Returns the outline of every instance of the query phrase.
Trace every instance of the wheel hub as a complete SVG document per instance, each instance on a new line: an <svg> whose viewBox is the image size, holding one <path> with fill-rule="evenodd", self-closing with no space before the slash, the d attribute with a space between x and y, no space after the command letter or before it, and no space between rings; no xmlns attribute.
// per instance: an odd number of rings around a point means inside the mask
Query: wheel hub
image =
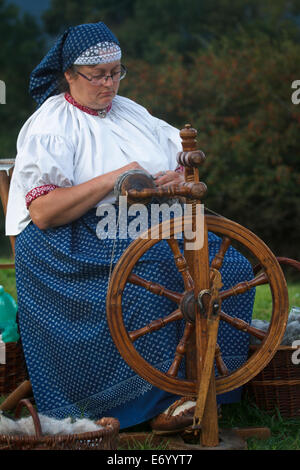
<svg viewBox="0 0 300 470"><path fill-rule="evenodd" d="M186 292L182 299L180 303L180 309L186 322L194 323L195 321L196 307L197 301L195 297L194 292L193 290Z"/></svg>

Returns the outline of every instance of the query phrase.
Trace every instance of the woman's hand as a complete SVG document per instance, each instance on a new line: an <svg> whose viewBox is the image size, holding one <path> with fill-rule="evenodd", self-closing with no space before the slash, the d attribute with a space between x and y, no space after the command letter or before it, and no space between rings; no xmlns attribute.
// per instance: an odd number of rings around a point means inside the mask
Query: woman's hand
<svg viewBox="0 0 300 470"><path fill-rule="evenodd" d="M168 171L163 171L159 172L154 175L153 176L155 180L155 184L158 186L167 187L171 185L183 183L184 182L184 178L183 173L178 172L170 170L166 170Z"/></svg>

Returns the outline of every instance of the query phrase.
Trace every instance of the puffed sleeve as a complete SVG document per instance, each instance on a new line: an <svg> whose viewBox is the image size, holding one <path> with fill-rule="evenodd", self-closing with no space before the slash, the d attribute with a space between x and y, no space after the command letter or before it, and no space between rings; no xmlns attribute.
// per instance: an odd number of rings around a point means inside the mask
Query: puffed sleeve
<svg viewBox="0 0 300 470"><path fill-rule="evenodd" d="M53 185L61 187L68 187L73 185L73 166L74 150L69 142L63 136L49 135L31 135L26 139L18 150L14 174L16 174L24 189L24 195L35 188L44 185Z"/></svg>
<svg viewBox="0 0 300 470"><path fill-rule="evenodd" d="M156 119L156 134L160 144L168 156L169 164L169 170L175 170L178 166L176 158L178 152L182 151L182 148L180 135L180 131L176 128L170 125L166 122L160 119Z"/></svg>
<svg viewBox="0 0 300 470"><path fill-rule="evenodd" d="M9 192L6 220L6 235L18 235L31 220L28 209L31 202L36 198L58 187L68 187L73 186L73 170L74 150L71 143L62 136L52 135L30 135L22 139L18 138L17 149L17 154Z"/></svg>

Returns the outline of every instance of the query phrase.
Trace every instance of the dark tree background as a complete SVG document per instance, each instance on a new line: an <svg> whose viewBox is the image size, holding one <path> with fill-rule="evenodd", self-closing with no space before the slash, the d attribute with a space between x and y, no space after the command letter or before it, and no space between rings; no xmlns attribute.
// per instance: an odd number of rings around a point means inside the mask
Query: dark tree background
<svg viewBox="0 0 300 470"><path fill-rule="evenodd" d="M18 9L0 0L0 25L1 37L0 60L0 79L5 81L7 88L7 105L0 105L0 157L14 157L17 135L22 125L35 107L28 94L29 74L65 27L86 22L104 21L118 35L123 51L123 60L129 68L128 77L121 84L120 93L138 101L157 116L180 128L189 122L198 130L198 145L207 155L206 164L200 169L201 179L208 184L208 194L205 202L209 208L248 227L264 240L277 255L299 258L300 204L300 149L299 145L300 107L291 102L292 82L300 79L300 0L167 0L63 0L52 0L39 25L31 15L21 15Z"/></svg>

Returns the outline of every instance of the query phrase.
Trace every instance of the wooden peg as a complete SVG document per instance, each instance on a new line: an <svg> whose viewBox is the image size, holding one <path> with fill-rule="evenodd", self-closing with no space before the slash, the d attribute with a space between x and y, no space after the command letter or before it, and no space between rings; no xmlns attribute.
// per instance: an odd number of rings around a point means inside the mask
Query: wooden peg
<svg viewBox="0 0 300 470"><path fill-rule="evenodd" d="M197 144L196 135L197 137L197 130L193 128L192 128L191 124L186 124L184 128L180 131L180 136L182 140L182 145L183 151L191 151L196 150Z"/></svg>

